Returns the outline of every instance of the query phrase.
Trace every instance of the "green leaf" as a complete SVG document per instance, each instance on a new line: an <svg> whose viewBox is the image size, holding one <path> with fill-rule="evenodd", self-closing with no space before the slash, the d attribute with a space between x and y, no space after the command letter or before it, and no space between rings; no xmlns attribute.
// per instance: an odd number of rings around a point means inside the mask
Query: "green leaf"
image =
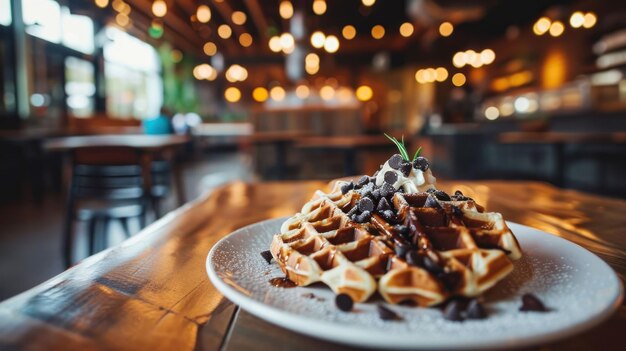
<svg viewBox="0 0 626 351"><path fill-rule="evenodd" d="M420 154L422 150L422 147L420 146L415 153L413 159L414 162L416 158L419 157Z"/></svg>
<svg viewBox="0 0 626 351"><path fill-rule="evenodd" d="M405 146L404 145L402 141L402 143L395 138L390 136L385 133L384 134L385 136L395 144L398 148L401 155L405 161L409 161L409 158L408 153Z"/></svg>

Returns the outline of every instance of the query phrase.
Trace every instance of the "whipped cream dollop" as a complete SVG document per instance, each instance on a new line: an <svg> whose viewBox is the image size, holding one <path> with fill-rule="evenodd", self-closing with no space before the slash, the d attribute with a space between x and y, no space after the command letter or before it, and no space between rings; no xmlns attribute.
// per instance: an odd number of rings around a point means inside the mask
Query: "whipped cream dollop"
<svg viewBox="0 0 626 351"><path fill-rule="evenodd" d="M399 170L393 169L389 164L387 160L376 176L376 186L382 186L385 181L385 174L388 172L394 172L397 176L397 180L391 185L396 189L402 188L405 193L425 192L429 189L435 188L436 184L436 179L429 168L424 172L412 166L410 173L406 176Z"/></svg>

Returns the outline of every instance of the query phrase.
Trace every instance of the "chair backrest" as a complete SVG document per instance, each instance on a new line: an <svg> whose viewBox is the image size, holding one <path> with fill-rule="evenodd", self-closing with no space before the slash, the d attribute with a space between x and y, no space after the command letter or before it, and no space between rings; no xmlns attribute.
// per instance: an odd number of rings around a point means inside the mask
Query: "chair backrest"
<svg viewBox="0 0 626 351"><path fill-rule="evenodd" d="M92 147L75 149L73 153L71 190L73 198L83 198L107 200L141 200L145 195L140 156L136 150L128 147Z"/></svg>

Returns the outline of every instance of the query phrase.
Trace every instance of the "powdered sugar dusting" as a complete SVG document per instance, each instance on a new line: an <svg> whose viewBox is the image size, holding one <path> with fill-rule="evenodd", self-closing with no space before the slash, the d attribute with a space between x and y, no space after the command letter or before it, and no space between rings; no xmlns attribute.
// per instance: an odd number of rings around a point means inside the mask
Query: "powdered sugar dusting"
<svg viewBox="0 0 626 351"><path fill-rule="evenodd" d="M262 222L239 230L217 244L209 263L220 279L240 293L273 308L307 320L311 323L320 322L348 329L363 339L362 346L368 340L387 340L383 345L391 347L419 347L423 345L447 347L470 347L474 342L483 347L492 346L519 345L533 338L545 340L551 336L563 336L568 329L573 331L588 321L607 313L620 297L620 284L612 270L598 258L584 249L553 236L524 226L509 223L524 251L524 257L516 262L513 273L494 287L484 298L489 317L484 320L467 320L463 322L453 322L443 319L440 309L386 305L402 317L403 321L383 321L378 316L375 304L383 300L376 295L366 303L356 304L353 313L343 313L334 306L334 294L324 285L286 289L270 286L269 279L284 276L275 262L268 265L259 253L268 249L273 234L279 230L282 219ZM518 311L523 293L532 293L540 298L551 311L545 313ZM310 293L324 300L304 297Z"/></svg>

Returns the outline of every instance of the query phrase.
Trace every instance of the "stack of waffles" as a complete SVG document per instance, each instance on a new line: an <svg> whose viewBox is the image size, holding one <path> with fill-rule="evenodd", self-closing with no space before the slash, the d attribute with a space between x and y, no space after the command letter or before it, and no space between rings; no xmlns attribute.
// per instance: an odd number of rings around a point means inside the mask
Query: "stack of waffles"
<svg viewBox="0 0 626 351"><path fill-rule="evenodd" d="M454 296L475 297L492 287L513 270L512 261L520 258L522 254L519 244L500 214L487 212L473 200L458 192L451 196L433 187L421 192L406 193L401 187L387 193L378 191L389 184L376 185L376 176L362 178L358 184L338 181L329 194L318 190L312 199L304 205L301 211L284 222L279 233L273 237L270 250L273 257L290 280L302 287L322 281L337 294L347 294L356 302L366 301L377 291L388 303L412 302L420 306L430 306L439 304Z"/></svg>

